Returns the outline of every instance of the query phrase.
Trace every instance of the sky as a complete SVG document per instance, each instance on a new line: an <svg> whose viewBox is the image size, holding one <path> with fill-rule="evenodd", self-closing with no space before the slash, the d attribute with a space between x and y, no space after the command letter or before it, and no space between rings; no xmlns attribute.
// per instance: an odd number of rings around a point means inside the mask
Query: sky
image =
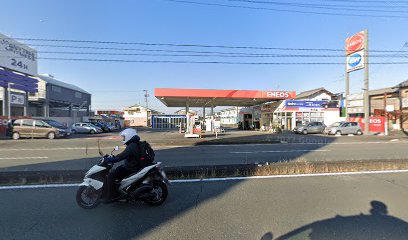
<svg viewBox="0 0 408 240"><path fill-rule="evenodd" d="M369 49L401 51L408 51L408 30L408 18L382 18L324 15L202 5L162 0L83 1L79 0L60 1L50 0L20 0L17 5L14 1L1 1L0 33L17 38L63 39L128 42L214 45L233 46L272 47L285 48L344 49L344 42L346 38L364 29L369 30ZM344 92L344 65L258 65L170 63L100 62L84 61L63 61L40 59L42 57L142 60L216 61L245 62L344 62L344 57L306 59L297 57L281 58L226 58L187 56L180 57L170 56L126 56L58 54L41 53L46 51L124 53L161 53L130 50L103 50L63 48L32 46L38 44L127 48L134 48L147 50L208 51L283 54L323 54L318 51L302 52L298 51L211 48L109 44L23 41L39 51L39 73L50 73L58 79L78 86L92 93L92 109L118 109L135 104L144 105L143 89L149 92L149 107L167 113L173 112L177 109L168 109L154 97L154 88L172 87L178 88L231 89L266 90L286 90L299 92L323 86L331 92ZM408 65L370 65L370 89L393 86L408 79ZM243 3L225 0L197 0L196 2L236 5L323 12L328 10L281 7L251 3ZM360 92L363 85L363 71L350 73L351 84L351 92ZM275 0L274 2L283 2L325 4L336 4L340 1L327 0L291 1ZM393 62L406 60L392 57L371 59L370 61ZM408 2L400 1L394 5L393 10L408 9ZM379 5L373 0L366 4ZM343 55L343 52L333 53L322 53ZM344 3L354 4L352 0ZM365 14L383 14L367 12Z"/></svg>

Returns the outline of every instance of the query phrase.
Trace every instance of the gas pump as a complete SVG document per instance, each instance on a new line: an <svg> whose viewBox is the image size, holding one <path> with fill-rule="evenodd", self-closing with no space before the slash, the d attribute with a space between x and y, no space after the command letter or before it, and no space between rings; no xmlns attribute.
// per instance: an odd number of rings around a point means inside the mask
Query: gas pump
<svg viewBox="0 0 408 240"><path fill-rule="evenodd" d="M200 124L196 125L196 117L194 114L188 113L186 115L186 125L185 136L183 137L190 138L200 138L201 128Z"/></svg>

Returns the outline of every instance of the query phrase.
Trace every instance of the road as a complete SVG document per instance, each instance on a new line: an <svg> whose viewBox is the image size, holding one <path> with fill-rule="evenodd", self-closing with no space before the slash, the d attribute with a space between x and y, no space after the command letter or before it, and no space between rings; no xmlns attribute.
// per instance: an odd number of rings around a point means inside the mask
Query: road
<svg viewBox="0 0 408 240"><path fill-rule="evenodd" d="M156 160L163 162L165 166L186 166L209 165L240 164L273 162L286 161L325 161L403 159L407 157L408 141L343 141L322 143L316 142L275 144L231 145L197 146L174 146L152 145L156 151ZM0 164L0 171L61 170L86 170L98 161L98 149L96 141L83 145L76 145L69 141L61 141L59 145L51 146L37 144L33 146L9 146L1 149ZM105 141L100 144L103 151L109 153L117 141Z"/></svg>
<svg viewBox="0 0 408 240"><path fill-rule="evenodd" d="M100 206L93 210L81 210L74 201L75 187L39 189L0 190L1 206L0 230L2 239L183 239L351 239L405 239L408 235L408 178L407 174L370 174L361 175L299 177L210 182L176 183L171 186L168 201L160 207L150 207L140 203L135 204L121 203Z"/></svg>

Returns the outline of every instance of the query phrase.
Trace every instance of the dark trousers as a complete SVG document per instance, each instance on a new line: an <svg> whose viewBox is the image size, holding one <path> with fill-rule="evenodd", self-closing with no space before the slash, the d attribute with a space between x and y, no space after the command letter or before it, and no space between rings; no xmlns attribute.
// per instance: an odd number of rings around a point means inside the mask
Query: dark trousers
<svg viewBox="0 0 408 240"><path fill-rule="evenodd" d="M121 180L127 176L131 175L133 173L137 172L137 170L131 170L123 166L118 166L117 168L113 170L108 174L107 181L106 195L106 199L111 199L117 197L117 190L115 182L117 180Z"/></svg>

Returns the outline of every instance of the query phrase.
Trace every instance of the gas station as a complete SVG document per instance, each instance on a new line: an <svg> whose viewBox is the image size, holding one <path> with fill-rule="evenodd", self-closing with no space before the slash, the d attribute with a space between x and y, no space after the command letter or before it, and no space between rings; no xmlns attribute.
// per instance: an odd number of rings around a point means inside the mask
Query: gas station
<svg viewBox="0 0 408 240"><path fill-rule="evenodd" d="M185 107L187 116L187 119L185 133L185 137L200 137L200 135L195 128L197 116L189 113L189 107L202 108L203 110L203 118L205 121L205 112L206 108L210 108L210 115L211 121L206 121L205 123L207 130L217 134L219 127L214 122L214 107L226 107L230 106L243 107L248 107L262 104L264 103L296 98L296 91L272 91L250 90L224 90L202 89L186 89L164 88L156 88L154 92L156 98L162 102L166 107ZM200 128L198 132L202 132Z"/></svg>

